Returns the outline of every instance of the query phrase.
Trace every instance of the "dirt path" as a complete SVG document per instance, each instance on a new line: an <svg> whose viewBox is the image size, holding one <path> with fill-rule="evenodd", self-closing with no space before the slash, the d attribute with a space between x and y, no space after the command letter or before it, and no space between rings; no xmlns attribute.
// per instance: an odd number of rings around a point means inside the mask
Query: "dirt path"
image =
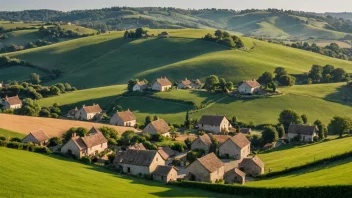
<svg viewBox="0 0 352 198"><path fill-rule="evenodd" d="M4 114L0 114L0 128L1 128L25 134L27 134L32 131L40 129L44 131L51 137L61 137L66 131L72 127L83 127L89 129L94 126L98 128L102 126L107 126L116 129L120 136L124 132L128 130L132 130L136 131L134 128L128 127L115 126L111 125L97 123L80 121L67 120L47 118L33 117L13 115Z"/></svg>

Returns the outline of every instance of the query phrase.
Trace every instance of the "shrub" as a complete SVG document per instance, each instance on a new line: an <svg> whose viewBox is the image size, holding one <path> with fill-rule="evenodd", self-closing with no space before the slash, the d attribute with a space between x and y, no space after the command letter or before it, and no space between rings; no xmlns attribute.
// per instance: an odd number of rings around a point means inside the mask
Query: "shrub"
<svg viewBox="0 0 352 198"><path fill-rule="evenodd" d="M7 142L2 140L0 140L0 145L1 147L5 147L7 144Z"/></svg>
<svg viewBox="0 0 352 198"><path fill-rule="evenodd" d="M171 147L172 150L175 150L179 152L183 152L186 147L186 145L185 144L180 142L177 142L171 145Z"/></svg>
<svg viewBox="0 0 352 198"><path fill-rule="evenodd" d="M89 157L83 156L81 159L82 162L86 164L91 164L92 161Z"/></svg>
<svg viewBox="0 0 352 198"><path fill-rule="evenodd" d="M54 138L49 139L49 146L56 146L62 144L62 142L61 138L57 137L52 137Z"/></svg>
<svg viewBox="0 0 352 198"><path fill-rule="evenodd" d="M19 142L20 144L21 140L21 139L17 137L14 137L9 140L12 142Z"/></svg>
<svg viewBox="0 0 352 198"><path fill-rule="evenodd" d="M37 153L50 153L51 152L47 147L39 146L35 146L33 151Z"/></svg>
<svg viewBox="0 0 352 198"><path fill-rule="evenodd" d="M0 136L0 141L6 141L7 138L3 136Z"/></svg>
<svg viewBox="0 0 352 198"><path fill-rule="evenodd" d="M151 180L151 175L147 174L143 174L143 178L147 180Z"/></svg>
<svg viewBox="0 0 352 198"><path fill-rule="evenodd" d="M317 136L313 137L313 141L316 142L320 141L319 140L319 138L320 137Z"/></svg>
<svg viewBox="0 0 352 198"><path fill-rule="evenodd" d="M11 148L18 149L20 144L19 142L8 142L7 145L8 148Z"/></svg>

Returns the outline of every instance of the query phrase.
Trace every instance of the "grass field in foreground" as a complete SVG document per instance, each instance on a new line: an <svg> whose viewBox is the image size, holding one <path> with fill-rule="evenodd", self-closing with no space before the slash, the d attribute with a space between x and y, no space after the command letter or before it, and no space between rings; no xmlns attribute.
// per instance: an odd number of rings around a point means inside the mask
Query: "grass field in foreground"
<svg viewBox="0 0 352 198"><path fill-rule="evenodd" d="M351 170L352 164L352 158L347 158L347 159L334 162L327 164L322 165L312 168L306 169L299 171L286 175L275 178L266 179L258 181L250 182L247 183L246 186L262 187L285 187L308 186L313 186L336 185L352 185L352 168Z"/></svg>
<svg viewBox="0 0 352 198"><path fill-rule="evenodd" d="M16 132L15 132L8 130L0 128L0 136L7 137L5 138L12 137L10 138L15 137L22 138L26 135Z"/></svg>
<svg viewBox="0 0 352 198"><path fill-rule="evenodd" d="M338 139L316 144L309 144L301 146L297 146L292 148L289 144L278 148L278 150L273 150L267 153L259 154L259 156L265 164L265 172L267 173L270 167L272 170L272 172L280 171L285 169L302 165L311 162L325 158L351 151L352 149L351 144L352 146L352 137L348 137L346 138Z"/></svg>
<svg viewBox="0 0 352 198"><path fill-rule="evenodd" d="M0 166L0 197L10 197L14 198L21 197L31 198L46 197L68 197L75 198L98 197L110 198L121 197L209 197L235 197L230 195L217 194L194 189L187 189L165 185L160 183L119 175L99 167L87 165L72 161L56 156L47 156L26 151L22 151L4 148L0 148L1 161Z"/></svg>

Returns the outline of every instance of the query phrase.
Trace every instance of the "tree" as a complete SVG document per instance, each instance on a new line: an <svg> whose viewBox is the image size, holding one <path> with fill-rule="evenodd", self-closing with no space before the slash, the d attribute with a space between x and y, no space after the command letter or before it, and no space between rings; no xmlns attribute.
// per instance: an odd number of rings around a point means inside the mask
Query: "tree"
<svg viewBox="0 0 352 198"><path fill-rule="evenodd" d="M286 75L288 74L285 68L281 67L276 67L274 73L276 74L275 79L278 80L281 76Z"/></svg>
<svg viewBox="0 0 352 198"><path fill-rule="evenodd" d="M61 138L57 137L52 137L54 138L50 138L49 141L49 146L54 147L52 146L56 146L62 144L62 142Z"/></svg>
<svg viewBox="0 0 352 198"><path fill-rule="evenodd" d="M323 74L324 76L328 74L331 75L333 70L335 69L334 66L330 65L327 65L323 67Z"/></svg>
<svg viewBox="0 0 352 198"><path fill-rule="evenodd" d="M287 74L285 75L280 76L278 80L280 83L281 84L284 86L293 86L295 84L296 78L290 75Z"/></svg>
<svg viewBox="0 0 352 198"><path fill-rule="evenodd" d="M135 36L136 38L140 38L145 34L146 34L147 31L140 27L141 28L137 28L135 32Z"/></svg>
<svg viewBox="0 0 352 198"><path fill-rule="evenodd" d="M208 77L207 77L205 81L205 85L204 85L206 90L210 92L211 92L215 91L219 84L219 78L217 76L213 75L212 75Z"/></svg>
<svg viewBox="0 0 352 198"><path fill-rule="evenodd" d="M278 134L277 130L273 127L271 126L267 126L269 127L266 127L262 133L262 137L263 141L264 144L269 143L275 142L277 141L279 136L278 135Z"/></svg>
<svg viewBox="0 0 352 198"><path fill-rule="evenodd" d="M229 47L235 47L235 44L232 38L230 37L224 37L223 39L218 41L219 44L222 44Z"/></svg>
<svg viewBox="0 0 352 198"><path fill-rule="evenodd" d="M153 121L155 121L159 120L159 117L156 115L153 116Z"/></svg>
<svg viewBox="0 0 352 198"><path fill-rule="evenodd" d="M277 126L278 137L281 138L285 135L285 130L283 126L283 124L282 126L281 124Z"/></svg>
<svg viewBox="0 0 352 198"><path fill-rule="evenodd" d="M226 88L226 80L224 78L220 78L219 81L219 86L222 91L225 92Z"/></svg>
<svg viewBox="0 0 352 198"><path fill-rule="evenodd" d="M191 146L192 142L190 138L186 138L184 141L184 142L189 150L190 148L191 150Z"/></svg>
<svg viewBox="0 0 352 198"><path fill-rule="evenodd" d="M336 82L340 82L346 79L346 76L347 74L345 70L341 68L337 68L333 70L332 73L333 80Z"/></svg>
<svg viewBox="0 0 352 198"><path fill-rule="evenodd" d="M232 124L235 125L236 125L238 120L236 116L233 116L231 120Z"/></svg>
<svg viewBox="0 0 352 198"><path fill-rule="evenodd" d="M128 91L133 91L133 89L134 85L135 85L140 81L137 79L132 79L128 81Z"/></svg>
<svg viewBox="0 0 352 198"><path fill-rule="evenodd" d="M214 35L219 39L221 39L223 36L223 32L220 30L216 30Z"/></svg>
<svg viewBox="0 0 352 198"><path fill-rule="evenodd" d="M151 116L146 116L144 125L147 126L150 122L151 124Z"/></svg>
<svg viewBox="0 0 352 198"><path fill-rule="evenodd" d="M290 109L285 109L280 113L278 121L279 121L279 123L283 125L285 129L285 131L287 131L290 124L300 124L301 122L300 116L294 111Z"/></svg>
<svg viewBox="0 0 352 198"><path fill-rule="evenodd" d="M302 113L301 118L303 122L303 124L307 124L308 123L308 119L306 115L304 113L303 115Z"/></svg>
<svg viewBox="0 0 352 198"><path fill-rule="evenodd" d="M68 142L72 137L74 133L77 136L83 137L83 136L87 135L89 131L86 128L80 127L77 128L73 127L69 129L63 136L63 137L65 141L66 142Z"/></svg>
<svg viewBox="0 0 352 198"><path fill-rule="evenodd" d="M268 88L273 90L273 92L276 92L277 86L277 84L273 81L271 82L267 85L267 89Z"/></svg>
<svg viewBox="0 0 352 198"><path fill-rule="evenodd" d="M333 134L338 134L341 138L343 134L348 132L348 131L352 129L352 121L350 118L346 117L339 116L335 116L331 121L328 126L328 128L329 132Z"/></svg>
<svg viewBox="0 0 352 198"><path fill-rule="evenodd" d="M19 111L20 116L21 115L34 116L38 116L41 109L40 105L35 101L29 98L27 98L22 101L22 107Z"/></svg>
<svg viewBox="0 0 352 198"><path fill-rule="evenodd" d="M185 123L184 123L186 128L188 129L192 128L190 126L190 124L189 111L187 111L186 116Z"/></svg>
<svg viewBox="0 0 352 198"><path fill-rule="evenodd" d="M267 87L269 83L271 83L273 80L273 74L270 72L265 72L259 77L258 82L266 86Z"/></svg>
<svg viewBox="0 0 352 198"><path fill-rule="evenodd" d="M225 86L228 91L232 91L233 89L233 84L230 80L229 82L227 82Z"/></svg>
<svg viewBox="0 0 352 198"><path fill-rule="evenodd" d="M64 83L65 89L67 91L72 91L72 86L68 83Z"/></svg>
<svg viewBox="0 0 352 198"><path fill-rule="evenodd" d="M316 125L319 131L318 130L318 135L320 139L324 139L326 133L326 129L324 124L319 120L316 120L314 123L314 125Z"/></svg>
<svg viewBox="0 0 352 198"><path fill-rule="evenodd" d="M59 83L58 83L54 85L58 88L59 88L61 93L65 93L66 89L64 85L65 84Z"/></svg>
<svg viewBox="0 0 352 198"><path fill-rule="evenodd" d="M134 136L136 136L135 132L133 131L125 131L121 136L119 141L119 145L122 145L127 146L131 145L131 141Z"/></svg>
<svg viewBox="0 0 352 198"><path fill-rule="evenodd" d="M124 34L124 39L125 39L129 38L129 33L127 29Z"/></svg>
<svg viewBox="0 0 352 198"><path fill-rule="evenodd" d="M41 80L40 81L40 76L39 75L35 73L31 73L30 76L30 81L34 84L40 84Z"/></svg>
<svg viewBox="0 0 352 198"><path fill-rule="evenodd" d="M50 93L53 95L60 95L61 92L59 88L55 86L51 86L50 89Z"/></svg>
<svg viewBox="0 0 352 198"><path fill-rule="evenodd" d="M113 143L117 142L118 138L118 131L117 133L116 129L110 127L104 126L99 129L101 131L105 138L109 140L110 144ZM115 141L111 141L112 138Z"/></svg>
<svg viewBox="0 0 352 198"><path fill-rule="evenodd" d="M316 82L320 82L323 76L323 67L318 65L314 65L311 67L311 71L310 69L308 76L314 80Z"/></svg>

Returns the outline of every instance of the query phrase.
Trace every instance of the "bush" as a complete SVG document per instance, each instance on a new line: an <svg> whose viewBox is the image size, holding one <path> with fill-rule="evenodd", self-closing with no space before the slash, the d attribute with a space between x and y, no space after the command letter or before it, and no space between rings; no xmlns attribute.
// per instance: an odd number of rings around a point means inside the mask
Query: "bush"
<svg viewBox="0 0 352 198"><path fill-rule="evenodd" d="M143 178L147 180L151 180L151 178L152 180L151 175L147 174L143 174Z"/></svg>
<svg viewBox="0 0 352 198"><path fill-rule="evenodd" d="M62 142L61 138L56 137L52 137L54 138L49 139L49 146L54 147L52 146L56 146L62 144Z"/></svg>
<svg viewBox="0 0 352 198"><path fill-rule="evenodd" d="M179 152L184 152L184 151L186 147L186 145L185 144L180 142L175 142L177 143L174 143L170 146L172 150L175 150Z"/></svg>
<svg viewBox="0 0 352 198"><path fill-rule="evenodd" d="M11 148L18 149L20 144L19 142L8 142L7 145L8 148Z"/></svg>
<svg viewBox="0 0 352 198"><path fill-rule="evenodd" d="M0 145L1 147L5 147L7 144L7 142L2 140L0 140Z"/></svg>
<svg viewBox="0 0 352 198"><path fill-rule="evenodd" d="M92 161L89 157L83 156L81 159L82 162L86 164L91 164Z"/></svg>
<svg viewBox="0 0 352 198"><path fill-rule="evenodd" d="M14 137L10 139L10 142L19 142L20 144L21 140L21 139L17 137Z"/></svg>
<svg viewBox="0 0 352 198"><path fill-rule="evenodd" d="M46 147L39 146L35 146L33 151L37 153L51 153L51 151Z"/></svg>
<svg viewBox="0 0 352 198"><path fill-rule="evenodd" d="M319 138L320 137L317 136L313 137L313 141L316 142L320 141L319 140Z"/></svg>
<svg viewBox="0 0 352 198"><path fill-rule="evenodd" d="M3 136L0 136L0 141L6 141L7 138Z"/></svg>

